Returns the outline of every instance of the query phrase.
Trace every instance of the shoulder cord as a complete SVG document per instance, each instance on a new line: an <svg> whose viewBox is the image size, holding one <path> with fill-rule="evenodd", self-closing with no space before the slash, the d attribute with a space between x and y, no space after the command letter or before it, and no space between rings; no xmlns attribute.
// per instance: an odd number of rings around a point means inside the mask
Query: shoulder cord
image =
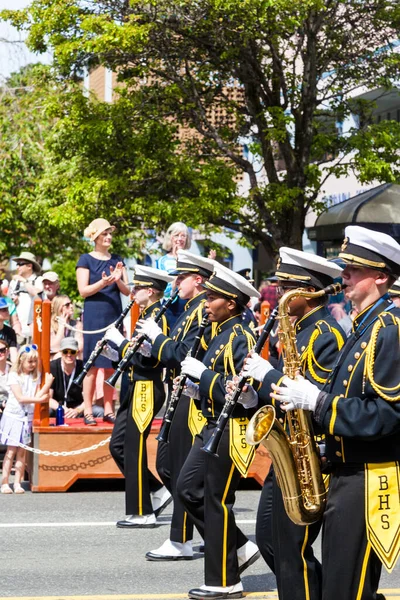
<svg viewBox="0 0 400 600"><path fill-rule="evenodd" d="M319 376L316 372L314 368L314 363L318 369L327 373L328 374L332 372L332 369L328 369L319 364L315 356L313 348L314 344L316 340L322 332L317 328L316 328L311 335L308 347L305 353L305 360L309 371L312 377L319 383L324 384L327 378L323 378ZM337 342L338 350L340 351L344 344L344 341L338 330L332 327L327 324L330 333L334 334Z"/></svg>
<svg viewBox="0 0 400 600"><path fill-rule="evenodd" d="M224 369L225 375L228 371L228 366L230 367L230 371L234 377L236 373L234 362L233 349L233 339L239 335L236 331L236 326L230 335L227 345L224 350ZM252 334L243 329L240 325L241 333L245 335L247 342L247 347L249 353L255 344L255 340Z"/></svg>
<svg viewBox="0 0 400 600"><path fill-rule="evenodd" d="M389 388L378 385L374 378L374 370L375 354L378 335L381 328L386 326L382 318L382 313L378 319L373 328L368 346L366 350L364 374L370 383L374 391L382 398L390 402L394 402L400 400L400 393L396 396L390 396L383 391L392 392L400 389L400 383L396 386ZM393 323L397 326L399 337L400 335L400 320L391 314L390 313Z"/></svg>

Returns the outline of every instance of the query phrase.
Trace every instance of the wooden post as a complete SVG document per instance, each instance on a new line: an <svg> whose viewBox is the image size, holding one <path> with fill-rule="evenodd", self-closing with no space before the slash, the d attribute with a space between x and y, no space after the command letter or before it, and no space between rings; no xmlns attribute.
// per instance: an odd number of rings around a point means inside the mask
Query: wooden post
<svg viewBox="0 0 400 600"><path fill-rule="evenodd" d="M33 333L32 337L33 341L38 347L38 351L42 365L42 385L44 382L44 374L50 371L50 329L51 307L51 303L48 299L43 301L39 298L34 298L34 308ZM47 401L39 404L35 404L34 415L34 425L49 426L49 405Z"/></svg>
<svg viewBox="0 0 400 600"><path fill-rule="evenodd" d="M270 315L270 303L267 301L262 301L261 306L260 325L264 325L265 323L268 319ZM269 359L269 340L267 340L260 354L261 357L267 360Z"/></svg>

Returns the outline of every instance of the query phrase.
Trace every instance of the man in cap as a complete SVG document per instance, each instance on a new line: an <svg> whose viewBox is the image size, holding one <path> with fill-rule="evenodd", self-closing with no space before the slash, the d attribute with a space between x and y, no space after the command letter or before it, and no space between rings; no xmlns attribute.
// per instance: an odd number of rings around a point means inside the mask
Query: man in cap
<svg viewBox="0 0 400 600"><path fill-rule="evenodd" d="M51 388L51 397L49 402L50 410L50 416L54 417L58 406L61 402L64 408L64 413L66 418L79 418L83 413L84 407L82 391L81 387L74 383L74 379L82 372L83 366L83 362L77 358L79 348L77 339L70 337L64 337L60 343L60 348L61 356L50 362L50 371L54 378ZM97 412L95 416L103 416L103 409L100 407L96 407Z"/></svg>
<svg viewBox="0 0 400 600"><path fill-rule="evenodd" d="M110 451L125 477L125 489L126 519L117 522L117 527L126 528L151 528L156 526L156 517L167 505L172 500L169 492L152 473L148 467L146 444L150 431L153 418L160 410L165 400L165 392L162 378L163 374L163 365L148 352L142 351L145 355L137 352L132 356L130 376L131 382L126 397L121 399L121 406L116 419L110 444ZM133 281L136 301L141 310L140 317L143 321L156 317L162 307L161 303L166 287L174 278L164 271L136 264ZM103 353L113 361L121 360L130 347L130 342L114 327L108 330L105 337L118 346L118 353L107 346ZM167 320L164 314L159 324L160 329L166 334L168 330Z"/></svg>
<svg viewBox="0 0 400 600"><path fill-rule="evenodd" d="M198 402L206 422L201 432L196 438L178 480L178 492L197 528L204 539L205 565L205 585L189 591L189 598L241 598L243 587L240 580L240 573L259 557L258 547L248 540L236 525L233 510L235 495L241 476L246 474L254 455L254 448L245 443L245 434L249 413L242 405L237 405L222 435L218 450L218 459L201 450L215 430L217 420L225 403L225 378L231 378L241 370L246 356L253 346L255 339L251 329L243 322L242 313L250 298L259 296L257 290L242 276L216 263L214 275L205 284L207 300L206 311L211 322L216 328L216 333L210 343L202 361L188 356L182 363L182 372L190 376L194 383L188 384L188 393Z"/></svg>
<svg viewBox="0 0 400 600"><path fill-rule="evenodd" d="M51 301L55 296L59 294L60 286L59 276L56 272L52 271L46 271L42 276L43 293L42 296L47 299Z"/></svg>
<svg viewBox="0 0 400 600"><path fill-rule="evenodd" d="M324 600L384 599L377 592L382 564L390 571L393 567L400 551L399 463L400 455L400 364L399 341L400 310L393 305L388 292L400 273L400 245L390 236L358 226L350 226L345 229L345 239L339 255L346 264L342 274L346 298L353 302L359 313L353 322L353 329L338 358L334 369L322 390L300 375L295 381L284 378L281 386L273 386L273 398L280 401L284 410L303 409L312 411L316 422L323 428L326 438L326 457L332 464L326 511L324 517L324 531L322 553L323 585L322 596Z"/></svg>
<svg viewBox="0 0 400 600"><path fill-rule="evenodd" d="M42 291L42 286L40 277L41 267L37 261L33 253L25 251L13 260L17 263L17 274L14 275L9 287L9 292L17 307L17 312L21 325L23 338L28 339L31 335L31 329L29 325L33 299L35 295Z"/></svg>
<svg viewBox="0 0 400 600"><path fill-rule="evenodd" d="M256 539L265 560L276 576L279 596L280 600L319 600L321 596L321 565L314 555L312 545L319 533L322 523L319 521L308 526L295 525L287 515L284 507L281 491L271 467L263 487L258 510L256 530ZM320 388L324 384L331 371L340 349L344 345L345 334L326 308L327 297L308 298L302 296L292 299L289 305L290 316L296 319L294 327L297 348L301 363L301 374ZM304 292L316 292L333 283L335 278L341 277L342 269L337 265L321 257L297 250L284 247L280 249L276 274L279 296L292 289L300 289ZM282 355L276 368L255 353L246 360L245 373L262 383L258 391L260 404L271 403L270 394L272 385L282 380L284 365ZM278 420L284 425L285 414L276 407Z"/></svg>
<svg viewBox="0 0 400 600"><path fill-rule="evenodd" d="M214 268L214 261L179 248L176 269L171 275L176 275L176 285L179 289L179 298L187 300L183 314L176 321L169 337L164 334L152 319L139 322L140 333L146 334L152 343L152 356L161 362L167 369L168 398L170 399L173 379L180 374L181 362L191 349L204 314L205 295L203 284L212 275ZM162 480L172 494L174 503L169 539L158 548L147 553L146 558L153 561L166 560L189 560L193 558L192 540L193 536L193 524L176 492L176 483L182 466L192 445L194 437L203 425L203 420L195 404L181 398L174 415L170 430L168 443L159 442L157 454L157 470ZM206 338L210 338L210 332L206 331Z"/></svg>

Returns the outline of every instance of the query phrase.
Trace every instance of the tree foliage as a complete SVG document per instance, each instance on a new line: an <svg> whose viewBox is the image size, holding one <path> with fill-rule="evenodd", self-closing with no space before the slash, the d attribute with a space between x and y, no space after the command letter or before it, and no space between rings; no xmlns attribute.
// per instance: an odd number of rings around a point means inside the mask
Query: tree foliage
<svg viewBox="0 0 400 600"><path fill-rule="evenodd" d="M321 210L320 192L327 177L355 171L363 181L395 181L399 174L400 131L397 122L373 123L373 101L355 99L360 88L391 90L398 75L400 55L395 50L400 20L400 8L395 0L163 0L68 0L34 0L28 10L3 12L3 16L29 32L28 44L37 52L53 49L55 70L61 81L78 82L85 70L103 65L117 73L121 92L115 104L95 103L74 91L53 106L58 121L48 146L52 157L40 186L39 205L50 213L50 222L66 228L75 211L81 221L88 215L88 204L104 214L113 206L114 216L130 236L141 222L156 228L179 218L193 225L208 223L241 231L250 242L260 242L272 253L283 244L300 248L307 210ZM236 193L232 178L243 175L250 188L245 201ZM356 125L343 133L336 125L352 115ZM177 126L194 134L183 140L177 137ZM251 152L243 154L243 143ZM326 166L327 155L333 159Z"/></svg>

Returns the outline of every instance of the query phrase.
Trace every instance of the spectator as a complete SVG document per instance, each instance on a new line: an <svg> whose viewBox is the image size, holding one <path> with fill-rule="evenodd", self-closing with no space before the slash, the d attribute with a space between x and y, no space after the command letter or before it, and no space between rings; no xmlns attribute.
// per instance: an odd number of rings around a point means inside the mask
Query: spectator
<svg viewBox="0 0 400 600"><path fill-rule="evenodd" d="M17 340L15 331L9 326L4 323L9 319L9 313L8 304L5 298L0 297L0 340L6 343L9 349L10 358L12 362L15 362L17 355Z"/></svg>
<svg viewBox="0 0 400 600"><path fill-rule="evenodd" d="M395 305L396 307L400 307L400 278L398 278L389 289L389 293L392 301Z"/></svg>
<svg viewBox="0 0 400 600"><path fill-rule="evenodd" d="M50 350L52 356L52 360L60 356L60 342L65 337L73 337L78 340L79 350L82 351L83 342L82 335L70 329L60 322L58 319L63 319L67 325L76 328L81 329L81 323L73 319L74 309L73 303L67 295L59 295L54 297L53 296L51 311L51 327Z"/></svg>
<svg viewBox="0 0 400 600"><path fill-rule="evenodd" d="M113 233L115 229L106 219L100 218L93 220L83 234L94 243L94 250L90 253L81 255L78 261L76 269L78 287L80 295L84 298L83 323L83 329L87 331L102 329L112 324L122 312L122 307L120 293L129 296L129 289L127 285L127 277L124 264L119 256L109 252L111 246ZM111 361L104 356L100 356L97 360L95 366L90 369L83 382L83 393L85 405L84 418L85 424L94 426L98 424L93 417L92 402L98 369L103 367L105 380L113 373ZM112 401L113 389L105 383L104 388L104 421L114 423L115 419ZM103 336L104 332L96 334L84 334L84 352L83 361L87 361L96 344Z"/></svg>
<svg viewBox="0 0 400 600"><path fill-rule="evenodd" d="M271 311L276 307L278 303L277 288L277 283L278 279L276 276L272 276L266 279L268 285L263 285L260 291L261 295L261 302L265 301L269 302Z"/></svg>
<svg viewBox="0 0 400 600"><path fill-rule="evenodd" d="M51 301L59 294L60 286L59 278L57 273L53 271L49 271L44 273L42 277L42 283L43 287L42 298L45 298Z"/></svg>
<svg viewBox="0 0 400 600"><path fill-rule="evenodd" d="M9 478L14 460L15 464L14 492L18 494L24 493L21 483L25 470L25 449L17 445L21 442L25 444L30 443L34 408L33 404L48 401L49 397L49 391L53 378L48 372L45 376L45 383L41 389L41 371L37 346L33 344L23 346L19 351L16 363L13 367L8 377L9 391L8 398L1 422L1 434L0 443L8 446L3 461L3 473L1 489L2 494L11 494L12 490L9 485Z"/></svg>
<svg viewBox="0 0 400 600"><path fill-rule="evenodd" d="M10 326L14 330L17 335L21 336L22 330L21 324L18 316L16 306L14 302L7 294L8 288L8 284L4 288L2 284L0 287L0 298L4 298L7 302L9 313L9 319L4 323Z"/></svg>
<svg viewBox="0 0 400 600"><path fill-rule="evenodd" d="M41 268L34 255L30 252L21 252L19 256L14 259L17 265L17 274L13 276L10 286L10 295L13 301L16 303L18 316L21 323L22 331L22 337L26 340L31 337L31 329L29 325L33 299L35 295L42 291L41 280L39 276Z"/></svg>
<svg viewBox="0 0 400 600"><path fill-rule="evenodd" d="M78 341L71 337L66 337L61 340L60 345L61 356L52 361L50 365L50 370L54 378L51 388L50 411L50 416L55 417L57 406L61 403L64 408L66 418L76 418L84 414L84 401L81 387L73 383L74 379L82 372L83 366L83 362L77 358L78 352ZM103 408L95 405L92 408L94 417L101 417L105 414Z"/></svg>
<svg viewBox="0 0 400 600"><path fill-rule="evenodd" d="M5 340L0 339L0 417L5 407L8 397L8 377L11 366L9 359L9 346Z"/></svg>
<svg viewBox="0 0 400 600"><path fill-rule="evenodd" d="M188 227L182 222L174 222L168 229L165 235L162 247L166 252L161 258L156 261L157 268L170 273L174 272L176 268L177 254L179 249L189 249L191 245L191 236ZM183 311L187 301L177 297L168 310L167 315L169 326L172 328L178 317ZM175 286L174 282L168 285L164 293L164 298L169 298Z"/></svg>

